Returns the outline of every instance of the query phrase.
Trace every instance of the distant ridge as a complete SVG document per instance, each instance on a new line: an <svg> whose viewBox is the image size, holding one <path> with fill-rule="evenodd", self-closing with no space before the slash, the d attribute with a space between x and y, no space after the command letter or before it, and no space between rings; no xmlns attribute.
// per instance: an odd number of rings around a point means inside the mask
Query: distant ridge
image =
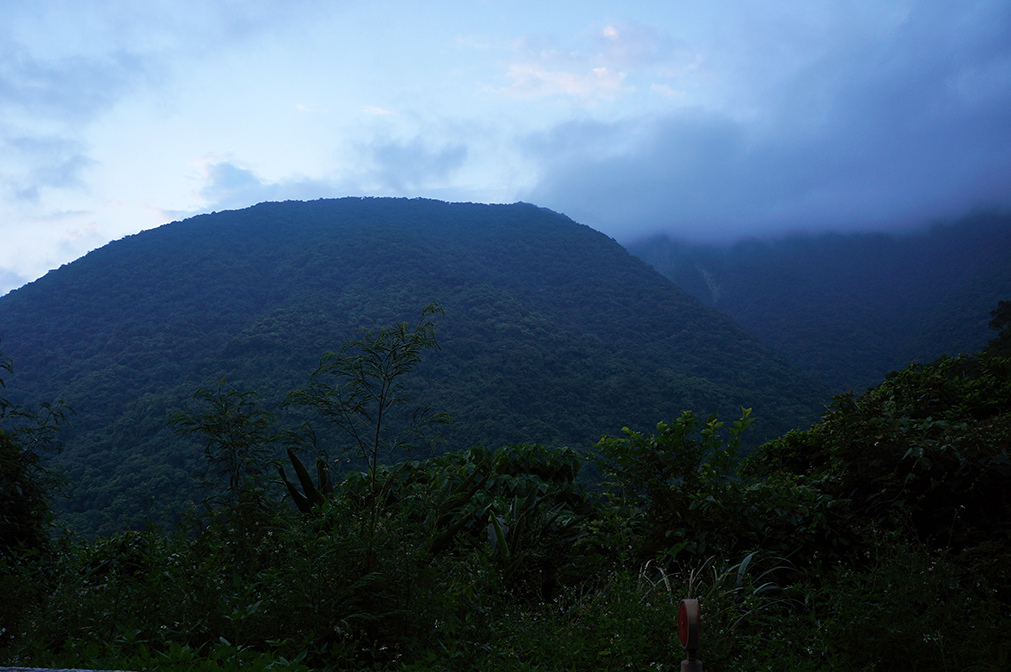
<svg viewBox="0 0 1011 672"><path fill-rule="evenodd" d="M914 233L891 235L882 233L828 234L744 241L728 246L697 244L660 237L628 245L628 249L703 302L719 308L753 334L787 356L793 364L836 391L863 390L880 382L887 373L915 361L928 362L943 354L978 352L994 335L988 328L989 314L1000 300L1011 299L1011 213L984 212Z"/></svg>
<svg viewBox="0 0 1011 672"><path fill-rule="evenodd" d="M457 418L446 434L445 448L530 441L589 449L602 433L619 433L623 425L646 430L687 410L734 420L743 405L754 408L753 442L817 420L826 392L720 313L685 293L606 236L554 212L527 204L502 205L454 204L428 200L346 198L308 202L265 203L242 210L199 216L117 240L0 299L0 348L16 365L7 391L17 402L64 398L76 409L61 460L76 484L67 514L79 529L105 532L146 519L159 520L192 493L193 473L200 464L201 448L165 428L166 416L186 402L196 388L225 378L239 389L258 391L270 406L304 381L323 353L356 336L359 328L416 320L424 303L437 300L447 313L437 332L443 351L429 355L415 376L418 396Z"/></svg>

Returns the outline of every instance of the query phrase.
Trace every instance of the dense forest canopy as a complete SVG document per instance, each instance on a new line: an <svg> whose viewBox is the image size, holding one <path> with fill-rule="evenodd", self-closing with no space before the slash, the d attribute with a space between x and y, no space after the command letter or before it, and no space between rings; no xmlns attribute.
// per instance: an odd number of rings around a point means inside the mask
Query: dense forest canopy
<svg viewBox="0 0 1011 672"><path fill-rule="evenodd" d="M0 343L17 365L13 401L64 399L76 412L65 427L62 463L73 483L71 500L61 505L79 531L106 533L147 520L162 521L191 497L202 455L199 441L176 435L165 423L197 391L226 379L229 389L259 394L265 407L293 427L308 418L303 410L279 408L286 395L303 384L325 354L366 329L414 319L421 306L437 301L446 315L438 325L441 350L424 355L410 391L455 420L442 428L441 451L532 441L586 451L604 433L618 433L624 425L643 431L688 409L731 416L753 408L752 445L815 421L827 396L825 388L803 376L725 316L688 295L605 236L556 213L527 204L496 206L419 200L350 198L309 202L266 203L247 209L199 216L115 241L0 299ZM323 433L322 444L339 440Z"/></svg>

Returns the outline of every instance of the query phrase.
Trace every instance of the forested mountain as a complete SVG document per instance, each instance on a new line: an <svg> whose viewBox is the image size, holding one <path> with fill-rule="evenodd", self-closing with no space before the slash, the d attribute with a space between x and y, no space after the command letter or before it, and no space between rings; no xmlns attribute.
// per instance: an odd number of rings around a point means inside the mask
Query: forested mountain
<svg viewBox="0 0 1011 672"><path fill-rule="evenodd" d="M880 382L886 373L914 361L928 362L940 355L976 352L991 337L987 325L992 307L1011 294L1011 214L981 213L915 233L894 236L881 233L831 234L742 241L728 246L696 244L659 237L628 245L629 250L703 302L722 310L751 333L787 356L791 363L837 391L862 390Z"/></svg>
<svg viewBox="0 0 1011 672"><path fill-rule="evenodd" d="M118 240L0 299L0 342L15 366L6 391L13 402L63 398L76 412L65 432L61 460L74 484L66 515L79 529L104 532L161 516L192 493L193 475L203 457L199 444L166 428L166 417L187 403L196 389L226 379L234 389L256 391L273 410L289 391L303 384L323 353L356 336L360 327L374 328L417 319L424 304L437 301L446 313L437 330L441 351L427 353L413 380L417 398L453 415L456 423L446 428L443 449L530 441L586 449L604 433L618 434L623 426L646 430L687 410L734 419L743 405L754 409L753 441L769 438L816 420L827 392L717 311L688 295L607 237L558 214L526 204L496 206L399 199L342 199L262 204L247 209L199 216Z"/></svg>

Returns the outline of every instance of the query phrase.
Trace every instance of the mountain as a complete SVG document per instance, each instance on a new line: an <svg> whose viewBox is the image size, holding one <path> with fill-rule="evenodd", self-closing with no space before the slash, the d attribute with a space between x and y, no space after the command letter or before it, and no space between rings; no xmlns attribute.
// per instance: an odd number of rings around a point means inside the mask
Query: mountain
<svg viewBox="0 0 1011 672"><path fill-rule="evenodd" d="M0 347L16 366L6 392L16 403L64 398L76 411L66 431L61 463L75 483L65 514L78 529L105 533L123 525L162 519L193 491L193 474L202 464L200 445L167 429L166 416L187 404L195 390L225 378L234 388L259 392L267 406L275 409L288 391L305 384L321 355L368 329L418 319L423 305L436 300L446 312L437 333L442 350L428 353L413 377L416 398L455 416L445 433L444 448L529 442L589 449L603 433L619 433L623 426L646 430L687 410L736 420L742 406L754 408L753 443L816 420L827 392L721 314L682 291L608 237L559 214L530 205L451 204L427 200L345 198L310 202L264 203L247 209L197 216L115 241L0 299Z"/></svg>
<svg viewBox="0 0 1011 672"><path fill-rule="evenodd" d="M746 240L730 245L697 244L660 237L629 244L628 248L690 294L726 313L752 334L788 357L791 363L836 391L861 390L880 382L887 373L915 361L928 362L943 354L978 352L994 334L988 329L989 313L999 301L1011 298L1011 214L981 213L903 236L874 233L795 236L769 240Z"/></svg>

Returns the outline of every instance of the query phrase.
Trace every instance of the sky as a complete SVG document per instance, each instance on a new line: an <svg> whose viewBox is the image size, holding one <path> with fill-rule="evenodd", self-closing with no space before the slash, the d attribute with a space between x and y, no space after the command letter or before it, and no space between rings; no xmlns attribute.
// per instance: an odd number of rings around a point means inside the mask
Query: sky
<svg viewBox="0 0 1011 672"><path fill-rule="evenodd" d="M1011 205L1011 3L1006 0L706 0L505 2L236 0L0 0L0 295L113 240L199 213L246 207L262 201L357 196L401 196L490 203L530 202L560 212L626 243L657 232L704 242L799 231L895 230Z"/></svg>

